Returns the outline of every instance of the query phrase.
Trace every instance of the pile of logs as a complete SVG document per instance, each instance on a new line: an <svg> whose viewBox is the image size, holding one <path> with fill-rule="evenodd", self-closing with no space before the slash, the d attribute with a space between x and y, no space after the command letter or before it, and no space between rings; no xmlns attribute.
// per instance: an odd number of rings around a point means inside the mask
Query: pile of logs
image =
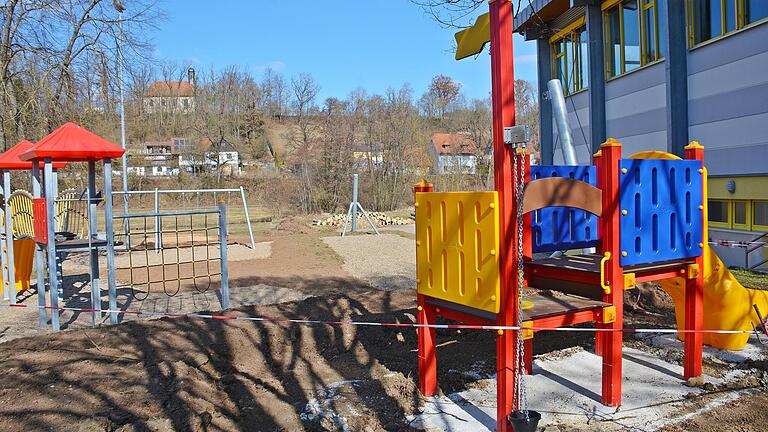
<svg viewBox="0 0 768 432"><path fill-rule="evenodd" d="M375 212L369 212L368 214L377 227L392 225L404 225L411 224L414 222L410 218L396 217L389 216L383 213ZM323 226L342 227L346 216L346 214L333 214L322 218L313 220L312 224L316 226ZM362 213L358 212L357 217L359 227L368 227L369 225L366 219Z"/></svg>

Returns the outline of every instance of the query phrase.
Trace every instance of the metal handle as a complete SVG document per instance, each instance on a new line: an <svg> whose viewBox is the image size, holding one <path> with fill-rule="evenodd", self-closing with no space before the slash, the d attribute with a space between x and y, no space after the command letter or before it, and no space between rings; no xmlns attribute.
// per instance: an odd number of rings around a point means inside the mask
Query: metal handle
<svg viewBox="0 0 768 432"><path fill-rule="evenodd" d="M605 251L604 256L601 260L600 265L600 283L601 287L606 295L611 294L611 288L605 280L605 264L611 257L611 253Z"/></svg>

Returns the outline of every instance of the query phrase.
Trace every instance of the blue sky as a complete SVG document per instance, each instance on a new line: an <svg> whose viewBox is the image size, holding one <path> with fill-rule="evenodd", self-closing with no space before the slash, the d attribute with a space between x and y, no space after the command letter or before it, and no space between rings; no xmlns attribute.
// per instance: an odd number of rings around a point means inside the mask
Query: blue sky
<svg viewBox="0 0 768 432"><path fill-rule="evenodd" d="M490 58L487 51L476 58L454 61L452 49L454 29L442 28L419 8L406 0L220 0L216 2L200 0L164 0L168 18L154 38L156 58L191 64L198 69L220 68L234 64L246 68L258 76L268 66L288 76L304 72L311 73L322 86L321 100L329 96L344 97L359 86L371 93L383 93L388 88L410 83L419 98L434 75L445 74L462 83L463 91L468 98L487 97L490 91ZM516 77L536 81L535 45L516 36Z"/></svg>

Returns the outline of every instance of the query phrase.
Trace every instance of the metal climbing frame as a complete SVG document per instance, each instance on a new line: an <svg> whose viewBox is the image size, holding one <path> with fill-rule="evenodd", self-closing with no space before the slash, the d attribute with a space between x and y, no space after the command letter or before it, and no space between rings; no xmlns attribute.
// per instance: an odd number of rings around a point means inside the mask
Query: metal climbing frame
<svg viewBox="0 0 768 432"><path fill-rule="evenodd" d="M221 202L217 209L154 213L115 215L114 219L124 222L125 230L115 230L117 238L125 244L130 240L132 247L116 262L115 270L126 274L119 276L129 283L133 297L138 300L144 300L154 292L161 292L170 297L177 295L185 285L192 285L196 293L204 293L210 290L216 279L220 280L220 302L223 310L229 308L226 206ZM161 247L156 250L158 240Z"/></svg>
<svg viewBox="0 0 768 432"><path fill-rule="evenodd" d="M245 187L241 186L239 188L225 189L191 189L169 190L156 189L152 190L124 191L113 191L113 195L142 196L151 194L154 198L154 213L160 213L160 195L164 194L175 195L193 194L197 195L209 193L213 195L215 201L218 194L229 194L234 193L240 195L240 199L242 203L250 238L250 248L255 249L255 240L244 188ZM158 235L155 240L155 244L158 250L162 244ZM156 218L156 224L160 226L160 220Z"/></svg>

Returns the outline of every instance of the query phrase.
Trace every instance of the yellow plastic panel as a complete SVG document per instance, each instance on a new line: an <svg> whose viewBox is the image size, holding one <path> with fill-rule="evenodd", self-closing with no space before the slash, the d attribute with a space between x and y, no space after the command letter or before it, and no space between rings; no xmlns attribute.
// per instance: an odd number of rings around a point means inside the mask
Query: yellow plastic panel
<svg viewBox="0 0 768 432"><path fill-rule="evenodd" d="M498 254L499 246L499 231L498 200L496 192L463 192L433 193L416 193L417 291L421 294L492 313L498 313L500 286Z"/></svg>

